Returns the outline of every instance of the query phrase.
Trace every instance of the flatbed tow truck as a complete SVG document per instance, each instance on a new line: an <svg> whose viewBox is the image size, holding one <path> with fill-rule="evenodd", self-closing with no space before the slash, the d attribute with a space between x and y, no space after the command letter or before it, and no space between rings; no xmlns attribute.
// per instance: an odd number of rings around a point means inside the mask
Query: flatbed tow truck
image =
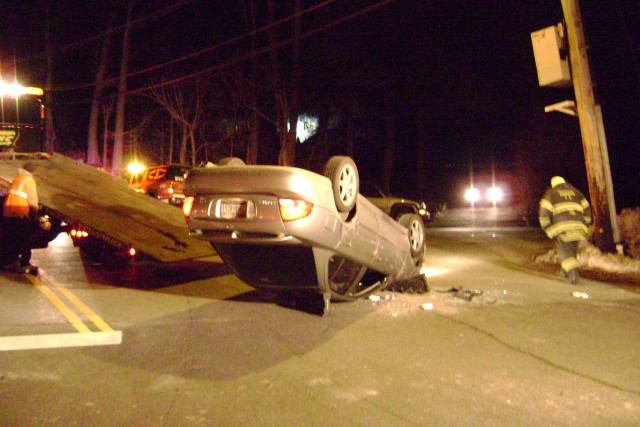
<svg viewBox="0 0 640 427"><path fill-rule="evenodd" d="M69 232L76 245L93 255L102 258L108 256L120 259L147 259L162 263L182 261L215 255L215 251L209 244L190 237L181 209L140 194L128 188L125 180L59 154L29 153L15 154L1 153L0 158L0 190L5 189L26 163L30 163L37 186L41 216L48 217L52 225L45 239L50 241L63 231Z"/></svg>
<svg viewBox="0 0 640 427"><path fill-rule="evenodd" d="M32 244L33 248L44 247L61 232L68 231L75 245L100 261L122 260L126 261L148 259L160 262L174 262L210 256L216 253L211 246L190 237L181 209L140 194L128 188L126 181L87 165L56 153L50 154L45 149L44 126L46 109L42 99L44 92L41 88L23 86L15 82L9 83L0 81L0 196L3 200L11 182L26 163L31 163L38 193L40 216L48 219L51 224L49 231L39 230Z"/></svg>

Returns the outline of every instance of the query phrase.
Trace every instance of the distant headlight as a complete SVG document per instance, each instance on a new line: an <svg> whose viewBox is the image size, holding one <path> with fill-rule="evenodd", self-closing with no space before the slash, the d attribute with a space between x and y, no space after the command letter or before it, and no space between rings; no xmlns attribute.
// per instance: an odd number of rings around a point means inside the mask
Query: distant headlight
<svg viewBox="0 0 640 427"><path fill-rule="evenodd" d="M477 189L473 188L469 188L465 193L465 199L470 202L473 203L478 202L480 198L480 193Z"/></svg>
<svg viewBox="0 0 640 427"><path fill-rule="evenodd" d="M495 203L501 201L503 198L503 193L501 189L497 187L493 187L488 190L487 195L487 199L491 202Z"/></svg>

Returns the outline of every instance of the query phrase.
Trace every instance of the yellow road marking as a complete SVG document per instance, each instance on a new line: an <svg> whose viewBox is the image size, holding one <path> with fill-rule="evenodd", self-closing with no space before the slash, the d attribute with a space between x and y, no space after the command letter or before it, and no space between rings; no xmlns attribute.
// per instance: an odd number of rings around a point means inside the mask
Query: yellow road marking
<svg viewBox="0 0 640 427"><path fill-rule="evenodd" d="M85 304L74 294L68 289L63 286L55 279L42 271L38 271L48 282L52 283L57 290L61 293L77 308L89 318L94 325L104 332L109 332L114 330L99 316Z"/></svg>
<svg viewBox="0 0 640 427"><path fill-rule="evenodd" d="M43 293L49 300L67 319L79 332L91 332L90 330L74 312L59 298L47 287L40 282L37 278L29 274L23 274L41 293Z"/></svg>
<svg viewBox="0 0 640 427"><path fill-rule="evenodd" d="M76 329L80 333L71 333L36 335L0 337L0 351L69 347L86 346L111 345L122 344L122 331L115 331L72 292L40 269L40 275L45 279L77 309L87 316L96 327L100 329L100 332L91 331L78 315L59 297L55 294L54 289L43 283L37 277L27 274L23 274L58 310Z"/></svg>
<svg viewBox="0 0 640 427"><path fill-rule="evenodd" d="M39 268L41 277L49 283L49 285L42 282L36 277L29 274L24 274L25 278L48 299L79 333L71 333L36 335L27 335L8 337L0 337L0 351L23 350L46 348L73 347L122 344L122 331L115 331L72 292L59 282ZM72 309L56 294L54 290L63 296L74 307L85 315L101 332L93 332Z"/></svg>

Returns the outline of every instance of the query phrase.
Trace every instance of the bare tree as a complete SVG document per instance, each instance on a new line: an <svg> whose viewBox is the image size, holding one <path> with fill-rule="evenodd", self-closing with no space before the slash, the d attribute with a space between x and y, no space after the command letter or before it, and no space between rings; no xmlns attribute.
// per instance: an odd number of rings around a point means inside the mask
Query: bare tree
<svg viewBox="0 0 640 427"><path fill-rule="evenodd" d="M45 103L48 109L45 119L45 131L46 141L45 143L47 152L53 152L55 149L55 133L53 121L53 116L51 108L53 104L52 90L46 90ZM45 40L46 46L47 73L46 78L46 88L52 88L53 71L53 51L51 45L50 9L50 2L46 2L46 12L47 16Z"/></svg>
<svg viewBox="0 0 640 427"><path fill-rule="evenodd" d="M190 144L190 151L191 155L190 164L196 165L196 154L197 150L195 137L197 129L201 126L204 109L203 97L204 85L202 80L194 80L192 85L191 83L186 84L157 87L150 92L150 96L169 113L171 119L177 123L181 130L182 134L179 155L179 160L180 164L187 164L187 145Z"/></svg>
<svg viewBox="0 0 640 427"><path fill-rule="evenodd" d="M134 0L129 0L128 4L126 22L123 38L123 45L121 59L117 101L115 131L111 169L112 173L117 172L122 168L122 162L124 142L125 109L126 103L127 77L128 61L130 46L130 35Z"/></svg>
<svg viewBox="0 0 640 427"><path fill-rule="evenodd" d="M103 143L102 164L103 168L107 169L108 162L109 142L111 135L108 125L110 121L111 115L113 111L114 105L113 99L109 99L101 105L104 126L103 129Z"/></svg>
<svg viewBox="0 0 640 427"><path fill-rule="evenodd" d="M271 28L268 32L269 38L273 90L276 103L278 132L280 136L280 149L278 159L278 165L295 165L295 149L297 140L296 129L299 105L299 83L301 75L300 63L301 21L301 0L295 0L294 23L294 35L291 68L291 73L288 83L285 79L281 70L280 60L278 56L278 44L276 40L275 29ZM275 22L275 5L274 0L268 0L268 13L270 22Z"/></svg>
<svg viewBox="0 0 640 427"><path fill-rule="evenodd" d="M87 149L87 164L92 165L97 165L99 160L98 155L98 133L99 123L100 101L105 85L105 78L108 65L109 53L111 42L111 37L113 25L113 19L111 11L108 11L107 28L105 34L98 66L90 114Z"/></svg>
<svg viewBox="0 0 640 427"><path fill-rule="evenodd" d="M421 199L425 191L425 181L426 171L425 158L428 144L427 143L428 136L425 124L426 120L425 107L420 103L418 103L415 119L416 121L416 170L417 168L416 177L416 193Z"/></svg>
<svg viewBox="0 0 640 427"><path fill-rule="evenodd" d="M387 99L385 119L386 141L384 150L383 173L384 182L383 183L385 191L390 195L391 189L391 183L393 172L396 140L395 127L395 121L389 99Z"/></svg>
<svg viewBox="0 0 640 427"><path fill-rule="evenodd" d="M257 164L258 154L259 126L260 124L257 103L257 94L255 90L250 92L252 95L249 104L251 113L250 120L250 131L247 142L246 151L246 164ZM251 36L251 47L252 51L257 51L256 42L256 6L254 0L249 0L249 5L248 18ZM251 66L251 77L253 81L257 78L257 64L256 57L252 55Z"/></svg>

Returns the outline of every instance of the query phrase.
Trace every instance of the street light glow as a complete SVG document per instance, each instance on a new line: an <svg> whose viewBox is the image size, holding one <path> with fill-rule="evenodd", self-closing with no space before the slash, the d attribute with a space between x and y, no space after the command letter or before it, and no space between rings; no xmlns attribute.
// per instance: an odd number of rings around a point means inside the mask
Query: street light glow
<svg viewBox="0 0 640 427"><path fill-rule="evenodd" d="M140 173L145 170L145 166L142 164L135 162L131 162L127 167L127 171L132 174L135 175Z"/></svg>

